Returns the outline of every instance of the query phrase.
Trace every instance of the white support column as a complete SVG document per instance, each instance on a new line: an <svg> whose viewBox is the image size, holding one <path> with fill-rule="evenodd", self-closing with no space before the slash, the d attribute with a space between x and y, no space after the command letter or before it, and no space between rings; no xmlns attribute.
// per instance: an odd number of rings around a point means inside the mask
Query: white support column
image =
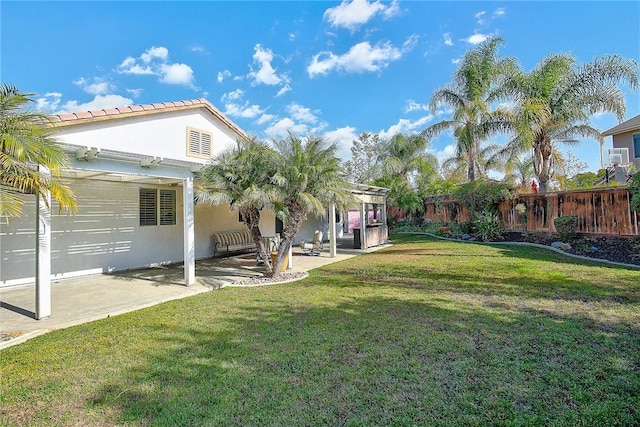
<svg viewBox="0 0 640 427"><path fill-rule="evenodd" d="M367 210L367 206L366 202L362 202L360 209L360 235L361 249L367 249L366 234L366 225L368 213Z"/></svg>
<svg viewBox="0 0 640 427"><path fill-rule="evenodd" d="M288 253L288 258L287 269L289 269L293 268L293 255L292 246L290 246Z"/></svg>
<svg viewBox="0 0 640 427"><path fill-rule="evenodd" d="M335 202L331 202L329 211L330 221L329 238L330 242L330 257L332 258L336 257L337 250L336 233L336 207Z"/></svg>
<svg viewBox="0 0 640 427"><path fill-rule="evenodd" d="M40 320L51 316L51 222L50 201L51 199L49 191L43 196L38 195L36 206L37 211L36 222L36 250L35 305L35 319ZM39 173L43 175L49 175L48 169L43 166L39 166Z"/></svg>
<svg viewBox="0 0 640 427"><path fill-rule="evenodd" d="M194 201L193 176L188 176L183 183L183 222L184 266L184 273L185 285L188 286L195 284L195 242L194 219Z"/></svg>

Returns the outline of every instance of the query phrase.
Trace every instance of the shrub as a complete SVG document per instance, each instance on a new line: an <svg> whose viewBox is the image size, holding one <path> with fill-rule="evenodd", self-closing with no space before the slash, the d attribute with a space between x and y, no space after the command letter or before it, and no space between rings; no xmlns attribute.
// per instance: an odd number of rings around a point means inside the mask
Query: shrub
<svg viewBox="0 0 640 427"><path fill-rule="evenodd" d="M453 195L454 199L458 200L468 209L472 219L477 217L481 212L488 211L496 211L498 203L503 200L510 200L514 198L516 194L513 189L509 184L491 181L481 180L476 180L461 185L456 189Z"/></svg>
<svg viewBox="0 0 640 427"><path fill-rule="evenodd" d="M503 231L503 226L497 213L486 210L477 215L477 220L474 222L477 230L477 235L484 241L491 241L501 239Z"/></svg>
<svg viewBox="0 0 640 427"><path fill-rule="evenodd" d="M574 215L569 215L567 216L561 216L555 219L554 223L556 230L560 236L560 239L564 242L568 242L574 239L576 235L576 230L578 222L578 217Z"/></svg>
<svg viewBox="0 0 640 427"><path fill-rule="evenodd" d="M631 209L635 211L640 212L640 172L636 172L629 181L629 188L631 195Z"/></svg>

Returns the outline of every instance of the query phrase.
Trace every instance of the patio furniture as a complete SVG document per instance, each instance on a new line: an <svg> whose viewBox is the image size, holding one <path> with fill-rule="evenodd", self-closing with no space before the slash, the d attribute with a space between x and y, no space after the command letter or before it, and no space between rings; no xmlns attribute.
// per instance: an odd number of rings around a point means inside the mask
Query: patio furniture
<svg viewBox="0 0 640 427"><path fill-rule="evenodd" d="M310 242L301 241L300 246L303 252L304 253L311 256L319 256L321 251L323 248L323 232L316 230L313 236L313 240Z"/></svg>

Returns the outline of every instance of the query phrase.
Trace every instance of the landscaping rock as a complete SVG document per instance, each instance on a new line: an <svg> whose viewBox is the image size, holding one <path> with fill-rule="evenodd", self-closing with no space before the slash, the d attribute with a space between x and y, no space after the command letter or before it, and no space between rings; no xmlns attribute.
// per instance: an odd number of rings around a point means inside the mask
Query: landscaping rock
<svg viewBox="0 0 640 427"><path fill-rule="evenodd" d="M572 249L571 244L558 241L554 241L551 245L553 248L560 249L564 251L570 250Z"/></svg>
<svg viewBox="0 0 640 427"><path fill-rule="evenodd" d="M461 237L462 240L471 240L471 236L470 235L465 233Z"/></svg>

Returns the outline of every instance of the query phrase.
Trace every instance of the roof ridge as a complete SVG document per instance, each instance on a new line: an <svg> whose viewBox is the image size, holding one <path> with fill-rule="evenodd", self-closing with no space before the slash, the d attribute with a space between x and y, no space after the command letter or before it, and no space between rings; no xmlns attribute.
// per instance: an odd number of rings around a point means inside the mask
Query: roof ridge
<svg viewBox="0 0 640 427"><path fill-rule="evenodd" d="M226 116L206 98L202 97L200 98L177 101L170 101L146 104L140 104L101 109L58 114L53 116L53 122L59 124L69 124L76 121L89 121L95 118L99 118L103 120L111 117L115 118L120 115L128 115L153 112L160 112L167 109L176 109L205 107L215 116L237 133L244 136L247 135L242 129Z"/></svg>

